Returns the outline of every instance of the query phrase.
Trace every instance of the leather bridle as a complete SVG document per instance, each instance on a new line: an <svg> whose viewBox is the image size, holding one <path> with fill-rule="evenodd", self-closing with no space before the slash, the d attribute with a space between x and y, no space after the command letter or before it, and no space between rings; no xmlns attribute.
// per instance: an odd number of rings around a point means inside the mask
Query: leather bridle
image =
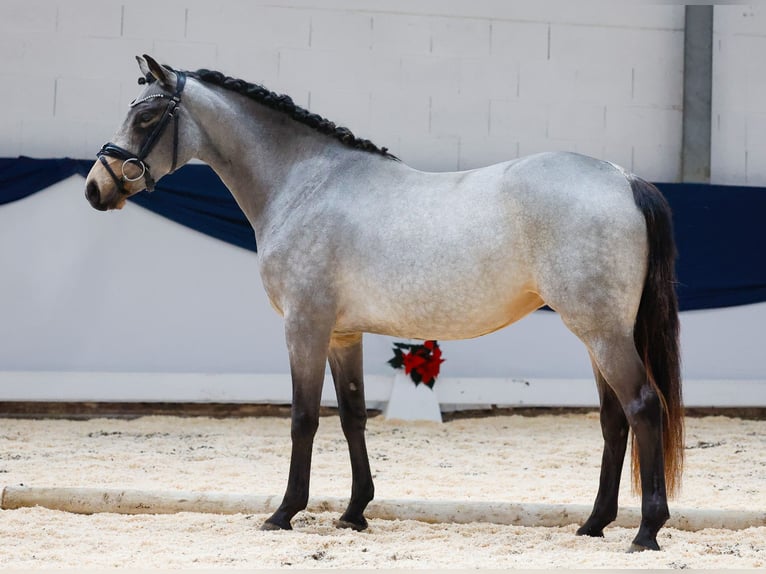
<svg viewBox="0 0 766 574"><path fill-rule="evenodd" d="M125 189L125 182L131 183L143 179L146 188L149 192L153 191L156 182L151 174L149 165L145 160L163 133L169 123L173 120L174 126L173 153L171 171L175 171L177 165L178 147L179 117L178 113L182 94L186 81L186 75L182 72L176 72L177 81L174 93L170 95L161 93L153 94L139 100L135 100L131 103L130 108L146 101L157 98L161 98L169 100L162 117L144 142L137 155L111 142L106 143L97 154L98 159L106 169L115 183L120 193L128 196L131 192ZM111 157L123 160L120 178L107 163L106 157ZM142 170L137 177L128 177L125 173L125 167L130 164L134 164Z"/></svg>

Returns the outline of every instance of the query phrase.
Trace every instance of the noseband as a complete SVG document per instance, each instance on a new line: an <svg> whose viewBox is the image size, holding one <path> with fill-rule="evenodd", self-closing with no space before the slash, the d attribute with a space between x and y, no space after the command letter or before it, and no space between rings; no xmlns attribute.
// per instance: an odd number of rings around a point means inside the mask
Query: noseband
<svg viewBox="0 0 766 574"><path fill-rule="evenodd" d="M125 189L125 183L138 181L143 179L146 188L149 192L153 191L156 183L145 160L171 120L174 120L173 157L172 161L171 172L175 170L177 166L179 118L178 113L181 97L186 81L186 75L182 72L176 72L177 76L176 88L172 96L164 94L154 94L140 100L135 100L131 104L131 108L143 102L156 98L163 98L169 100L166 108L160 120L144 142L137 155L110 142L106 143L97 154L98 159L106 169L122 194L128 195L130 192ZM106 161L106 157L111 157L123 160L121 168L122 174L119 178ZM135 177L128 177L125 173L126 165L134 164L140 168L140 174ZM142 77L139 83L147 82Z"/></svg>

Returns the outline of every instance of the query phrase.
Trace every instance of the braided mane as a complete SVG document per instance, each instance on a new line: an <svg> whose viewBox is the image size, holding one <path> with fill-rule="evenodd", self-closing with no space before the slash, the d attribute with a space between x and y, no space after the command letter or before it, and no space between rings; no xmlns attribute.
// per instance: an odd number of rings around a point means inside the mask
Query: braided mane
<svg viewBox="0 0 766 574"><path fill-rule="evenodd" d="M216 85L243 95L263 105L287 115L294 120L331 137L338 140L348 147L380 155L392 159L398 159L384 147L378 147L369 140L356 137L350 130L296 105L290 97L273 92L262 86L226 76L220 72L203 69L193 72L186 72L189 76L210 84Z"/></svg>

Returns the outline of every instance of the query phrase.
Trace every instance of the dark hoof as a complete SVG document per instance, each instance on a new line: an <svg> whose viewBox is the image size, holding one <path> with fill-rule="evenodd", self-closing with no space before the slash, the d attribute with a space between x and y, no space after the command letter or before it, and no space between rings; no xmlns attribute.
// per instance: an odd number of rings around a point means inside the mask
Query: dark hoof
<svg viewBox="0 0 766 574"><path fill-rule="evenodd" d="M263 531L288 530L292 530L292 526L289 522L279 523L275 521L271 519L266 520L261 527L262 532Z"/></svg>
<svg viewBox="0 0 766 574"><path fill-rule="evenodd" d="M365 531L368 527L368 522L363 516L358 520L353 521L344 516L337 520L335 523L336 528L351 529L357 531Z"/></svg>
<svg viewBox="0 0 766 574"><path fill-rule="evenodd" d="M599 537L603 538L604 536L603 529L598 529L594 527L590 527L586 524L580 528L576 531L576 535L581 536Z"/></svg>
<svg viewBox="0 0 766 574"><path fill-rule="evenodd" d="M641 544L634 541L628 549L628 553L641 552L649 550L655 551L659 551L660 548L656 541L645 544Z"/></svg>

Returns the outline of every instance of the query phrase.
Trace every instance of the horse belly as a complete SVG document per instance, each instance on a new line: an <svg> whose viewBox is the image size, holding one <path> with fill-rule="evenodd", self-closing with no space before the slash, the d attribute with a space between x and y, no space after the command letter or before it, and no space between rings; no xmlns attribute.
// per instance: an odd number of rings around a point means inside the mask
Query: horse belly
<svg viewBox="0 0 766 574"><path fill-rule="evenodd" d="M360 279L356 283L356 288L348 290L338 318L338 330L359 331L408 338L449 340L473 338L496 331L522 318L541 306L543 302L529 281L513 280L507 273L474 275L460 273L459 278L443 272L437 275L426 274L405 276L395 284L385 281L373 285Z"/></svg>

